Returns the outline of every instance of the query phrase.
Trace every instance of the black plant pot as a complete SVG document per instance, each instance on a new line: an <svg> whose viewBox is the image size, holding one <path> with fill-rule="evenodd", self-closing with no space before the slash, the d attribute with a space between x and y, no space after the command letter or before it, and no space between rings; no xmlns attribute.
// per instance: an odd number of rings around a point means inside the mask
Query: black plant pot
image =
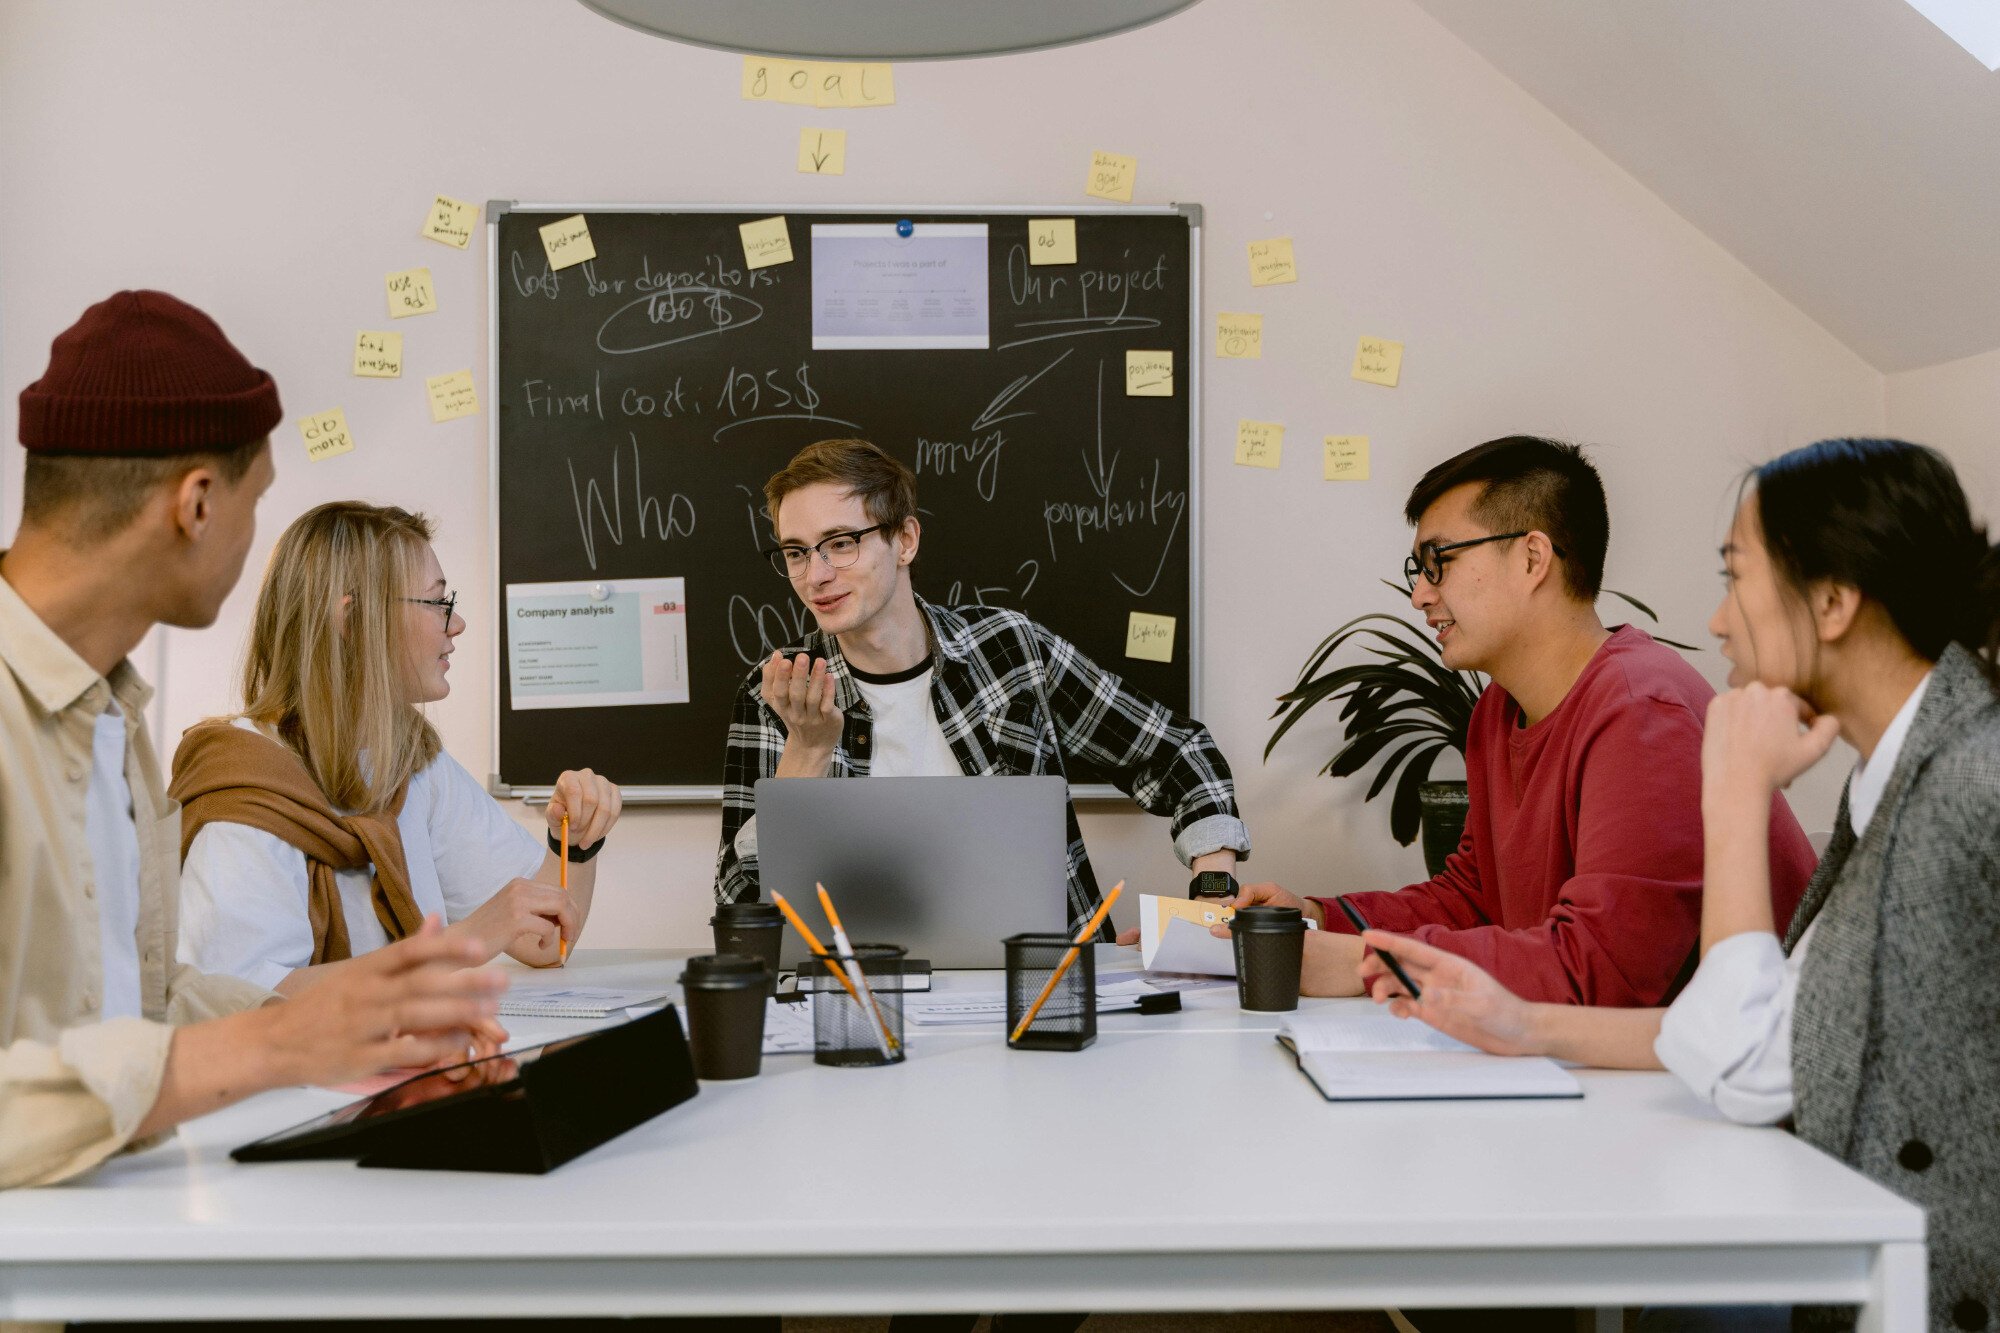
<svg viewBox="0 0 2000 1333"><path fill-rule="evenodd" d="M1423 853L1427 869L1434 876L1442 872L1446 859L1459 847L1469 810L1469 794L1465 781L1433 781L1424 783L1419 788Z"/></svg>

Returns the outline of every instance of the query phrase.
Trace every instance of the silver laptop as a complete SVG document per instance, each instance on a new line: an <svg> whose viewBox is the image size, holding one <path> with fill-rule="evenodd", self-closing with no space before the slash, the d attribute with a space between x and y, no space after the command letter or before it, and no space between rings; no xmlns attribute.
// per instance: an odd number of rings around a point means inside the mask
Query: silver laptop
<svg viewBox="0 0 2000 1333"><path fill-rule="evenodd" d="M755 784L758 857L763 898L780 891L831 949L814 886L825 884L852 943L895 943L940 968L996 968L1004 965L1002 939L1019 932L1060 932L1067 928L1066 780L1057 776L762 779ZM794 930L786 930L784 963L791 967L808 953Z"/></svg>

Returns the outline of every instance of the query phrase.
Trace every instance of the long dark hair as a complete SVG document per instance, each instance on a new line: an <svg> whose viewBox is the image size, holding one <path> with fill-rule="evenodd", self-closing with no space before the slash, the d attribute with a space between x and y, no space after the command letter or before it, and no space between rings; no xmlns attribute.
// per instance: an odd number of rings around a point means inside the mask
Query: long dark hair
<svg viewBox="0 0 2000 1333"><path fill-rule="evenodd" d="M1934 449L1892 438L1828 439L1787 452L1751 472L1765 545L1781 580L1798 593L1821 578L1854 587L1881 606L1917 654L1934 663L1954 641L1983 656L1990 676L2000 647L2000 553L1971 514L1968 500L1950 463Z"/></svg>

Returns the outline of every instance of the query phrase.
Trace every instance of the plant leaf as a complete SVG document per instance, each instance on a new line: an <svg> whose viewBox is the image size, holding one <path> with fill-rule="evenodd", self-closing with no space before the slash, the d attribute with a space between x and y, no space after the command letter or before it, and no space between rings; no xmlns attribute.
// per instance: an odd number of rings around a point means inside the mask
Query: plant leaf
<svg viewBox="0 0 2000 1333"><path fill-rule="evenodd" d="M1372 801L1390 781L1408 756L1427 745L1438 744L1430 737L1421 735L1418 739L1409 742L1383 761L1363 800Z"/></svg>

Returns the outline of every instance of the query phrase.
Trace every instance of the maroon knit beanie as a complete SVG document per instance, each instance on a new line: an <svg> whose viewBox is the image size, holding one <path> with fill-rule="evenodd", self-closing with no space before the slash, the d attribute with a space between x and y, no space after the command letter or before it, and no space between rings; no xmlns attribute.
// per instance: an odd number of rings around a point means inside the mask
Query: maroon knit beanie
<svg viewBox="0 0 2000 1333"><path fill-rule="evenodd" d="M272 376L252 366L205 313L164 292L127 290L90 307L72 327L55 337L47 372L20 395L20 443L29 449L48 453L109 456L158 456L228 450L265 437L283 416Z"/></svg>

